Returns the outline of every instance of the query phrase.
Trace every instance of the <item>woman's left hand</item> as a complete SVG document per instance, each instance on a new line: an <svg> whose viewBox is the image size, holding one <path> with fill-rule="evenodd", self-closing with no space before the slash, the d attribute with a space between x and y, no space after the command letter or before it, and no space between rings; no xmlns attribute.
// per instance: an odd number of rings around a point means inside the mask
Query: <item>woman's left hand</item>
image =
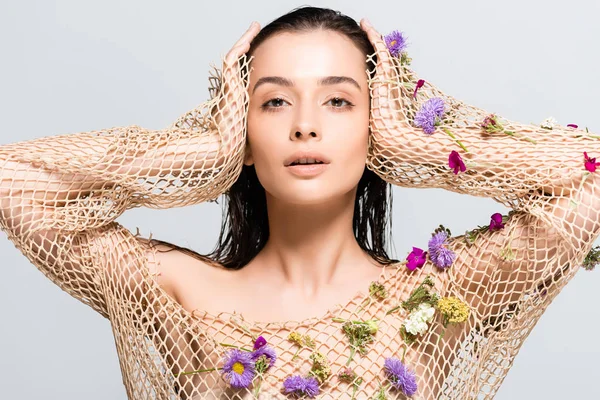
<svg viewBox="0 0 600 400"><path fill-rule="evenodd" d="M394 145L402 135L414 131L403 110L400 75L400 60L392 57L382 37L364 17L360 22L360 26L366 33L375 50L377 60L374 78L368 80L371 92L371 109L370 122L372 137L376 144L387 145Z"/></svg>

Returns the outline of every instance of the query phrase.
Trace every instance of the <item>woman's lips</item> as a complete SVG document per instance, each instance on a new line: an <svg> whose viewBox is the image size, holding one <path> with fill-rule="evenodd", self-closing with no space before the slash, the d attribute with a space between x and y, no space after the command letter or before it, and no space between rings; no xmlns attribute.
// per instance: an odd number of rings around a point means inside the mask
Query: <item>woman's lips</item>
<svg viewBox="0 0 600 400"><path fill-rule="evenodd" d="M304 177L310 177L315 176L323 172L327 168L329 164L322 163L324 164L305 164L291 165L286 167L291 173L297 176Z"/></svg>

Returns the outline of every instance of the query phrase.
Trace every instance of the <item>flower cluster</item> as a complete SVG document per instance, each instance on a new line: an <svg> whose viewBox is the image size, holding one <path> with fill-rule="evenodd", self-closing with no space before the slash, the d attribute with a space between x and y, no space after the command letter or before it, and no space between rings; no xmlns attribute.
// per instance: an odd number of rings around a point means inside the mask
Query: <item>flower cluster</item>
<svg viewBox="0 0 600 400"><path fill-rule="evenodd" d="M369 295L379 300L383 300L388 297L388 293L384 285L378 282L372 282L369 287Z"/></svg>
<svg viewBox="0 0 600 400"><path fill-rule="evenodd" d="M277 358L275 350L268 345L265 338L259 335L254 344L253 351L250 352L236 348L231 349L224 355L222 373L228 383L234 388L248 388L257 377L259 381L255 388L256 394L260 388L260 383L263 373L274 366Z"/></svg>
<svg viewBox="0 0 600 400"><path fill-rule="evenodd" d="M594 246L586 256L583 262L582 267L587 270L590 271L596 268L600 263L600 246Z"/></svg>
<svg viewBox="0 0 600 400"><path fill-rule="evenodd" d="M414 119L414 122L417 127L421 127L426 134L433 134L436 127L440 125L445 112L445 107L443 99L436 97L428 100L421 106Z"/></svg>
<svg viewBox="0 0 600 400"><path fill-rule="evenodd" d="M292 359L293 361L297 356L301 349L307 347L314 350L316 346L314 340L310 336L306 335L302 335L295 331L294 331L289 334L287 339L298 346L298 348Z"/></svg>
<svg viewBox="0 0 600 400"><path fill-rule="evenodd" d="M413 246L412 250L408 255L405 262L408 270L413 271L418 268L421 268L425 263L428 256L432 263L441 269L445 269L451 266L455 260L456 254L448 248L449 243L448 242L451 235L450 230L440 225L434 232L428 243L428 251Z"/></svg>
<svg viewBox="0 0 600 400"><path fill-rule="evenodd" d="M450 235L449 231L440 225L440 227L432 236L428 243L429 253L429 258L438 268L443 269L450 267L453 263L455 261L456 255L452 250L448 249L448 242ZM439 229L443 228L443 230Z"/></svg>
<svg viewBox="0 0 600 400"><path fill-rule="evenodd" d="M470 312L468 305L456 297L452 296L448 297L444 297L438 300L436 307L441 313L443 317L443 324L445 327L451 324L464 322L468 319Z"/></svg>
<svg viewBox="0 0 600 400"><path fill-rule="evenodd" d="M304 397L313 398L317 396L320 392L319 384L316 378L311 376L307 377L303 377L299 375L295 375L289 377L284 380L283 385L283 389L284 393L288 395L292 395L298 397Z"/></svg>
<svg viewBox="0 0 600 400"><path fill-rule="evenodd" d="M557 121L556 119L552 117L547 117L540 125L540 127L545 129L552 130L556 125Z"/></svg>
<svg viewBox="0 0 600 400"><path fill-rule="evenodd" d="M349 341L350 347L350 355L346 364L349 365L357 351L362 355L366 354L368 347L374 340L374 336L379 329L377 320L368 320L364 321L356 320L346 320L339 318L333 318L333 322L344 322L342 329Z"/></svg>
<svg viewBox="0 0 600 400"><path fill-rule="evenodd" d="M384 41L388 50L389 50L391 56L396 58L400 58L401 65L410 64L412 60L408 56L405 50L407 46L407 42L402 32L395 30L389 34L384 36Z"/></svg>
<svg viewBox="0 0 600 400"><path fill-rule="evenodd" d="M487 133L503 133L509 135L509 136L520 137L535 144L538 144L535 140L525 137L515 132L506 130L498 119L498 117L494 114L490 114L484 118L483 122L479 124L482 129Z"/></svg>
<svg viewBox="0 0 600 400"><path fill-rule="evenodd" d="M326 356L319 352L313 352L309 357L313 364L311 369L309 372L310 375L315 377L319 383L319 384L323 384L330 377L331 373L331 368Z"/></svg>
<svg viewBox="0 0 600 400"><path fill-rule="evenodd" d="M592 158L588 156L587 152L584 152L584 166L587 171L591 172L595 172L597 167L600 166L600 162L596 162L596 157Z"/></svg>
<svg viewBox="0 0 600 400"><path fill-rule="evenodd" d="M428 329L428 325L433 319L435 312L435 308L427 303L422 303L415 309L411 312L404 323L404 327L405 331L412 335L420 335L424 333Z"/></svg>
<svg viewBox="0 0 600 400"><path fill-rule="evenodd" d="M384 369L389 381L394 388L399 390L407 396L411 396L415 394L418 388L415 373L406 367L399 358L389 357L384 362Z"/></svg>

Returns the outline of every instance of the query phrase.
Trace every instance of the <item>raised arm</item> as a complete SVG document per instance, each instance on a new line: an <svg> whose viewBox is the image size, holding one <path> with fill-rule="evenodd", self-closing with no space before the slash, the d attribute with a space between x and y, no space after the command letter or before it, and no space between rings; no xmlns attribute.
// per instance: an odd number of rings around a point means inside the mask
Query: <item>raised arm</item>
<svg viewBox="0 0 600 400"><path fill-rule="evenodd" d="M600 234L600 181L594 157L600 156L600 138L582 129L549 124L545 127L509 121L489 112L466 104L442 92L429 82L424 82L400 59L391 56L380 36L371 28L365 27L377 51L377 72L371 71L370 87L372 96L371 123L372 132L368 166L385 180L399 186L427 188L433 187L476 196L489 197L512 209L503 229L477 231L467 237L454 238L457 249L456 263L448 272L457 289L472 306L482 320L492 320L517 301L535 297L547 305L569 279L583 260Z"/></svg>
<svg viewBox="0 0 600 400"><path fill-rule="evenodd" d="M0 226L19 250L23 252L38 269L67 292L105 315L106 311L102 297L101 283L105 276L98 273L94 257L107 249L120 254L123 265L140 249L133 235L113 221L127 209L142 206L157 208L179 207L217 198L232 185L241 170L246 138L245 131L248 100L248 61L245 56L249 42L259 28L253 25L228 54L223 63L223 74L211 80L211 99L181 117L167 130L148 130L135 125L49 137L0 146ZM137 283L124 273L114 273L130 285Z"/></svg>

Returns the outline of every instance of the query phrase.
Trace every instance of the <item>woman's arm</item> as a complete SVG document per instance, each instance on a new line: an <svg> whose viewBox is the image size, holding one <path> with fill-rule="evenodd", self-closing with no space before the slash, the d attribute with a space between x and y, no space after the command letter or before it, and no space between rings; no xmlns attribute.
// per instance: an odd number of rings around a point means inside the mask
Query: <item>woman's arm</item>
<svg viewBox="0 0 600 400"><path fill-rule="evenodd" d="M140 206L159 208L177 207L214 199L229 188L241 170L245 143L245 130L247 110L247 59L231 52L224 62L223 84L211 89L216 96L183 116L167 130L147 130L136 125L49 137L0 146L0 226L19 250L39 269L62 289L106 315L100 287L102 277L97 274L94 256L104 250L121 251L121 261L138 251L132 235L113 221L127 209ZM130 278L134 271L128 276L116 273L103 275L118 276L130 285L135 284ZM244 51L244 46L237 48L235 53Z"/></svg>
<svg viewBox="0 0 600 400"><path fill-rule="evenodd" d="M449 272L454 281L482 318L489 317L541 285L547 299L553 297L581 263L600 234L600 171L587 171L584 153L591 157L600 157L600 137L590 134L585 130L559 126L549 129L507 120L481 109L466 104L442 92L427 81L414 92L420 78L397 58L391 57L380 37L372 29L366 28L378 52L378 70L369 81L372 96L371 123L372 132L368 166L386 181L405 187L440 188L469 195L490 197L513 210L504 229L496 231L481 231L471 245L459 246L457 262ZM425 104L436 105L429 110L438 110L437 118L432 119L433 133L425 133L422 122L427 116ZM587 168L594 170L596 165L588 159Z"/></svg>

